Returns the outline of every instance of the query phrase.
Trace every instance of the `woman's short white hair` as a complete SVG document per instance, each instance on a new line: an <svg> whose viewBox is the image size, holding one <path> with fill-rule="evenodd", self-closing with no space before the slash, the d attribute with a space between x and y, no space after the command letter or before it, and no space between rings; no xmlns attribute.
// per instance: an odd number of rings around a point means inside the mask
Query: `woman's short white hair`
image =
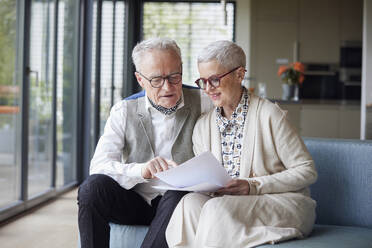
<svg viewBox="0 0 372 248"><path fill-rule="evenodd" d="M180 49L175 41L169 38L149 38L138 43L134 48L132 52L132 59L137 71L139 68L141 63L142 57L145 53L155 49L158 50L168 50L173 51L177 54L179 58L181 63L182 63L181 53Z"/></svg>
<svg viewBox="0 0 372 248"><path fill-rule="evenodd" d="M227 69L232 69L240 66L245 68L246 64L246 56L242 48L233 42L226 40L222 40L220 41L216 41L211 43L204 48L202 50L197 59L198 64L200 63L209 62L215 60L221 65Z"/></svg>

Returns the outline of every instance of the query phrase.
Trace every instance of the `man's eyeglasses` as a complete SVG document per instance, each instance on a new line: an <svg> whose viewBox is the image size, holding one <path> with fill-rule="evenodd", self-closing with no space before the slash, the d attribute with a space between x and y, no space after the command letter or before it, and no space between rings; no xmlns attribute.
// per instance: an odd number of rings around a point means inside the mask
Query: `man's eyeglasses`
<svg viewBox="0 0 372 248"><path fill-rule="evenodd" d="M175 84L173 85L179 84L182 80L182 73L176 72L163 77L164 76L157 76L149 79L141 73L140 72L136 72L139 74L144 78L149 81L152 87L157 88L161 88L164 84L166 79L171 84Z"/></svg>
<svg viewBox="0 0 372 248"><path fill-rule="evenodd" d="M200 88L204 90L206 89L208 82L211 87L216 88L220 86L220 80L227 75L232 72L236 70L242 66L239 66L224 74L220 75L213 75L208 78L209 79L201 78L197 79L195 82L198 86Z"/></svg>

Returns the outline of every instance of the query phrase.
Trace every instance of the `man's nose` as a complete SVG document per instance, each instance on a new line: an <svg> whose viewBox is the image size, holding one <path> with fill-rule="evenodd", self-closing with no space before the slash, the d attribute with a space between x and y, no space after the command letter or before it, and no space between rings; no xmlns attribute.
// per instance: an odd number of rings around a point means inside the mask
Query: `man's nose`
<svg viewBox="0 0 372 248"><path fill-rule="evenodd" d="M169 89L171 87L171 83L169 82L169 78L163 78L164 82L162 88L165 89Z"/></svg>

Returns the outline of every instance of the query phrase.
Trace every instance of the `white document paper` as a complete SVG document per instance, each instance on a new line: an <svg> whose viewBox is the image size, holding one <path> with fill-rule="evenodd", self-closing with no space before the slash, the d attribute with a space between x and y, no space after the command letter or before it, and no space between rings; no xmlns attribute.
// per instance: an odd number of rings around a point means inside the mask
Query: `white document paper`
<svg viewBox="0 0 372 248"><path fill-rule="evenodd" d="M227 173L225 169L217 159L213 155L211 152L205 152L200 155L195 157L176 167L162 172L157 173L154 175L166 184L152 187L164 190L180 190L187 191L210 192L216 191L226 185L232 178Z"/></svg>
<svg viewBox="0 0 372 248"><path fill-rule="evenodd" d="M207 183L203 183L192 186L180 188L176 187L163 183L162 185L152 186L154 188L161 190L170 190L185 191L204 192L212 192L216 191L221 188L221 186L213 184Z"/></svg>

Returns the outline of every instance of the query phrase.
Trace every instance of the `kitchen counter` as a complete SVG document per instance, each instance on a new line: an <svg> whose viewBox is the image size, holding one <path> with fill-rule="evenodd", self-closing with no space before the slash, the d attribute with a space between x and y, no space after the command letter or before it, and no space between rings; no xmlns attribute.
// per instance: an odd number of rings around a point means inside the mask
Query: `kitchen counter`
<svg viewBox="0 0 372 248"><path fill-rule="evenodd" d="M287 101L279 99L270 99L270 101L278 103L283 110L287 110L290 123L297 129L301 136L310 137L344 138L350 138L359 139L360 135L360 106L361 102L356 100L331 100L309 99L303 99L299 101Z"/></svg>
<svg viewBox="0 0 372 248"><path fill-rule="evenodd" d="M361 102L358 100L349 100L329 99L302 99L298 101L287 100L277 99L269 99L270 101L285 105L290 104L296 105L300 104L305 105L334 105L341 106L339 105L356 106L360 106Z"/></svg>

